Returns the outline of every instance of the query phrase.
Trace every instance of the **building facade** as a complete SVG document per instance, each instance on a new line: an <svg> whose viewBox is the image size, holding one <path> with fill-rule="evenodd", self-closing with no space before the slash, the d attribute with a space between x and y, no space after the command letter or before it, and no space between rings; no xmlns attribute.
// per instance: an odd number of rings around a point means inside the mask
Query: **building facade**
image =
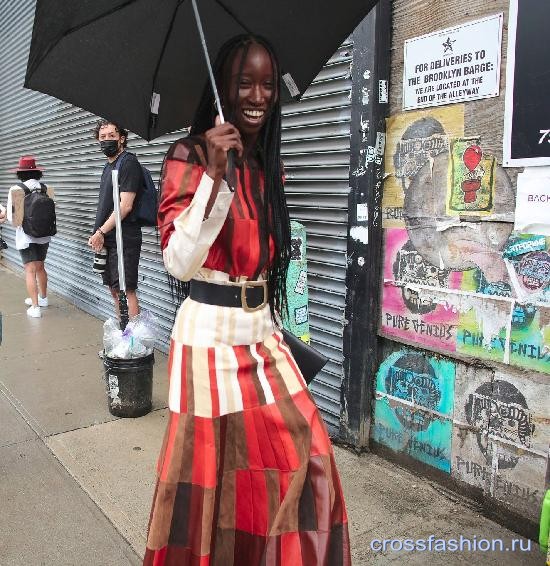
<svg viewBox="0 0 550 566"><path fill-rule="evenodd" d="M533 537L544 491L550 440L550 238L541 233L524 237L513 229L519 168L503 166L509 2L502 0L460 2L456 0L382 0L328 62L301 100L284 108L283 151L290 216L306 226L311 343L329 357L329 363L310 387L333 437L360 450L372 450L480 500L488 514ZM47 170L44 179L56 189L59 231L49 248L48 269L52 289L101 320L111 315L111 305L98 277L92 271L92 254L85 243L92 230L103 158L91 133L96 117L60 101L22 88L31 34L35 0L20 0L0 4L0 47L3 54L0 78L0 203L15 177L9 172L21 154L33 154ZM161 349L166 348L176 306L170 294L154 229L145 229L139 283L141 304L159 317L162 331ZM186 132L176 132L148 143L131 134L128 146L158 179L163 156L171 143ZM11 227L1 228L9 247L2 260L17 270L19 263ZM477 34L469 25L486 18L503 33ZM445 34L433 50L420 35ZM425 61L411 65L424 48ZM472 47L460 47L466 33Z"/></svg>

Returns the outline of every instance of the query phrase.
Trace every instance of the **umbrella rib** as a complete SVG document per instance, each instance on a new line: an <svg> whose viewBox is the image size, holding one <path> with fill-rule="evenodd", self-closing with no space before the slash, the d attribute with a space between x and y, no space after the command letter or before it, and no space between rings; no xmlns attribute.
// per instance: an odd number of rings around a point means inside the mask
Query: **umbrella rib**
<svg viewBox="0 0 550 566"><path fill-rule="evenodd" d="M215 0L215 1L228 15L234 19L236 23L242 27L248 34L253 35L254 35L250 29L237 17L231 9L227 7L224 3L219 0ZM274 1L276 0L271 0Z"/></svg>
<svg viewBox="0 0 550 566"><path fill-rule="evenodd" d="M184 0L179 0L176 4L169 27L168 28L160 54L156 65L151 86L151 92L154 92L155 85L160 67L167 45L173 29L177 13ZM150 137L153 125L150 119L148 127L148 137Z"/></svg>
<svg viewBox="0 0 550 566"><path fill-rule="evenodd" d="M68 36L82 28L108 16L120 10L137 1L138 0L128 0L123 4L118 6L107 11L102 14L66 30L54 41L51 44L43 53L41 57L34 63L32 71L28 73L28 77L38 68L54 47L56 47L62 39Z"/></svg>

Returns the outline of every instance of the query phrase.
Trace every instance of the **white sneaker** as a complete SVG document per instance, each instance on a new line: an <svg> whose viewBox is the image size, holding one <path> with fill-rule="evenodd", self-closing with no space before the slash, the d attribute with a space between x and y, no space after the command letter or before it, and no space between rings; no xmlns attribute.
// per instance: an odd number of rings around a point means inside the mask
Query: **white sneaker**
<svg viewBox="0 0 550 566"><path fill-rule="evenodd" d="M27 309L27 316L34 318L39 318L42 316L40 306L32 306Z"/></svg>
<svg viewBox="0 0 550 566"><path fill-rule="evenodd" d="M43 298L39 296L38 299L38 306L43 307L48 307L48 299L47 297ZM30 297L25 299L25 304L29 306L32 306L32 300Z"/></svg>

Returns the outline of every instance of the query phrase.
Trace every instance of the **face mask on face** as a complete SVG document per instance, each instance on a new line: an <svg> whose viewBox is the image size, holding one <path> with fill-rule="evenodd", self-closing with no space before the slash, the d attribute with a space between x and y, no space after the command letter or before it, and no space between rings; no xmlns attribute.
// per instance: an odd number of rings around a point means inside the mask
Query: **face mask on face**
<svg viewBox="0 0 550 566"><path fill-rule="evenodd" d="M100 142L100 147L102 152L108 157L113 157L117 154L119 149L118 146L119 143L118 140L105 140Z"/></svg>

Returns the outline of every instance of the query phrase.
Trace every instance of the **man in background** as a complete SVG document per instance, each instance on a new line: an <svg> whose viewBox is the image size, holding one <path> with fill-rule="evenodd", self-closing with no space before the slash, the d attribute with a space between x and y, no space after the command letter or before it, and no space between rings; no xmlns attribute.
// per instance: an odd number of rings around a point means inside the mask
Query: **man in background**
<svg viewBox="0 0 550 566"><path fill-rule="evenodd" d="M116 168L118 172L120 199L120 207L126 291L129 317L139 314L139 307L137 294L138 274L138 267L142 241L141 227L136 214L136 206L144 190L144 179L141 167L135 155L126 151L128 132L117 124L101 119L94 129L94 135L107 159L100 182L99 199L94 228L94 232L88 242L94 251L99 252L104 248L107 254L105 270L102 274L103 284L109 287L119 314L119 281L112 179L112 171Z"/></svg>

